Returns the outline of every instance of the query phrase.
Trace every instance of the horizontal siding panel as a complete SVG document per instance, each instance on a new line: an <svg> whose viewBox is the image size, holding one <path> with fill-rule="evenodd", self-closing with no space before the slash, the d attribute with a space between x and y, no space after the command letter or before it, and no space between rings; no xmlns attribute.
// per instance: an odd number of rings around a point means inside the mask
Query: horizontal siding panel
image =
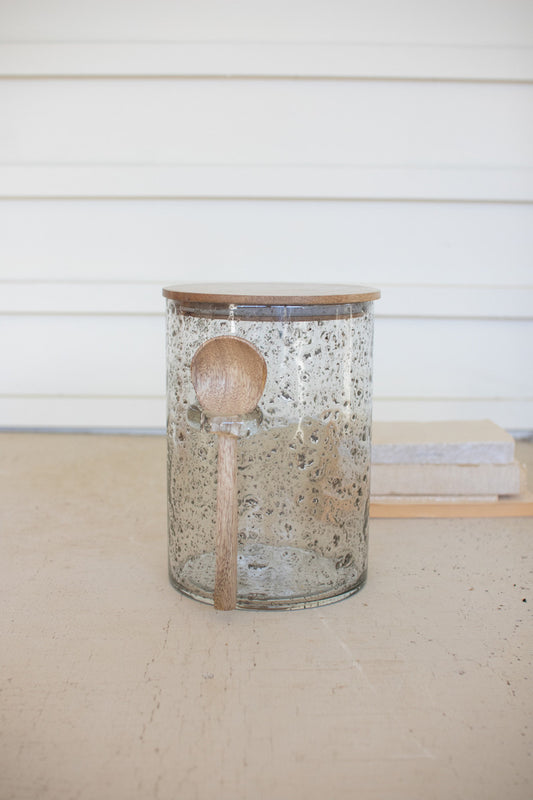
<svg viewBox="0 0 533 800"><path fill-rule="evenodd" d="M20 428L29 429L46 429L117 430L132 431L153 430L161 433L166 424L166 402L164 396L154 397L80 397L47 395L30 397L26 396L14 396L6 397L0 395L0 429Z"/></svg>
<svg viewBox="0 0 533 800"><path fill-rule="evenodd" d="M384 284L428 284L530 286L533 273L533 205L314 201L106 200L1 201L0 280L42 281L146 281L162 285L183 281L256 280L320 281Z"/></svg>
<svg viewBox="0 0 533 800"><path fill-rule="evenodd" d="M333 0L272 0L267 4L262 0L233 0L222 7L219 0L184 0L174 3L163 0L115 0L111 3L89 0L2 0L2 39L11 41L36 40L89 42L103 40L114 42L133 41L217 41L340 42L369 42L461 44L533 45L533 8L528 0L452 0L430 3L420 0Z"/></svg>
<svg viewBox="0 0 533 800"><path fill-rule="evenodd" d="M0 335L9 345L0 351L0 395L57 394L61 395L152 396L164 393L165 364L164 318L156 316L97 316L46 316L0 316ZM376 321L375 344L375 395L390 397L461 397L524 398L533 397L533 370L526 368L531 363L531 342L533 338L533 322L523 321L448 320L428 319L422 320L381 318Z"/></svg>
<svg viewBox="0 0 533 800"><path fill-rule="evenodd" d="M375 330L375 392L377 396L394 397L404 396L423 398L471 397L484 398L533 398L533 372L530 368L533 336L533 321L518 321L486 320L405 319L399 320L385 318L377 320Z"/></svg>
<svg viewBox="0 0 533 800"><path fill-rule="evenodd" d="M15 314L60 315L64 314L115 315L163 315L165 310L165 302L162 296L162 283L154 283L66 282L14 282L0 282L0 314Z"/></svg>
<svg viewBox="0 0 533 800"><path fill-rule="evenodd" d="M0 43L0 77L133 77L137 76L168 77L214 77L359 78L435 80L516 81L533 81L533 47L519 47L418 44L374 43L266 42L99 42L34 42Z"/></svg>
<svg viewBox="0 0 533 800"><path fill-rule="evenodd" d="M533 167L533 85L364 81L285 81L99 80L67 81L55 80L0 81L0 105L4 114L0 137L3 163L29 169L18 178L23 182L40 180L60 194L109 194L234 195L261 196L291 195L312 196L391 196L424 197L434 184L443 185L444 196L509 198L523 184L521 168ZM524 181L530 192L531 175ZM57 167L66 167L63 179ZM1 185L10 175L3 172Z"/></svg>
<svg viewBox="0 0 533 800"><path fill-rule="evenodd" d="M0 350L0 395L129 396L149 397L163 394L165 385L165 360L164 317L150 317L39 317L29 316L0 316L0 340L10 344Z"/></svg>
<svg viewBox="0 0 533 800"><path fill-rule="evenodd" d="M158 282L119 283L90 281L65 282L6 281L0 283L0 314L18 314L57 315L61 314L148 315L164 315L163 283ZM414 285L392 286L380 284L382 296L375 306L376 317L406 318L525 319L533 320L533 286L508 287L474 286L448 286Z"/></svg>
<svg viewBox="0 0 533 800"><path fill-rule="evenodd" d="M165 164L158 166L21 166L0 166L0 198L160 198L281 199L414 200L480 202L533 202L533 168L470 168L462 167L432 168L410 167L367 168L348 165L328 166L291 166L269 165L238 166Z"/></svg>
<svg viewBox="0 0 533 800"><path fill-rule="evenodd" d="M377 316L403 318L433 318L503 320L512 319L533 320L533 286L510 287L476 286L416 286L382 286L382 297L376 309Z"/></svg>
<svg viewBox="0 0 533 800"><path fill-rule="evenodd" d="M470 420L489 419L505 429L520 432L525 432L533 430L533 398L517 399L475 397L469 398L386 398L375 396L373 406L373 418L377 421L423 421L428 422L440 420Z"/></svg>

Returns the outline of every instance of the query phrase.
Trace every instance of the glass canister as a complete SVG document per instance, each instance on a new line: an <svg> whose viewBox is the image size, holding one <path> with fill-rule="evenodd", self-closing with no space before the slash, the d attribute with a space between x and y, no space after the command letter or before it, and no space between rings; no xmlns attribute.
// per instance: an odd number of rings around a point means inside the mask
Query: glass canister
<svg viewBox="0 0 533 800"><path fill-rule="evenodd" d="M212 604L215 580L215 533L217 526L217 471L218 433L228 431L236 438L237 550L236 608L287 609L318 606L350 596L363 586L367 574L372 388L373 301L381 296L379 291L363 286L318 284L191 284L167 287L162 291L167 300L167 397L169 573L172 585L186 595ZM191 374L191 362L201 347L214 338L231 336L248 341L266 361L266 383L257 407L247 413L225 419L211 415L198 402Z"/></svg>

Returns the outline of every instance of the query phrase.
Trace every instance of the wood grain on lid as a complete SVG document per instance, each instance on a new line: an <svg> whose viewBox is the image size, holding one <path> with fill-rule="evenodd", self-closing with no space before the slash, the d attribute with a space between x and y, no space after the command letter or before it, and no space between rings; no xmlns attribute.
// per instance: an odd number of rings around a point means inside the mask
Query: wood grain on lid
<svg viewBox="0 0 533 800"><path fill-rule="evenodd" d="M380 291L371 287L347 284L297 283L213 283L181 284L163 288L163 294L166 298L194 304L225 303L260 305L325 305L372 301L380 298Z"/></svg>

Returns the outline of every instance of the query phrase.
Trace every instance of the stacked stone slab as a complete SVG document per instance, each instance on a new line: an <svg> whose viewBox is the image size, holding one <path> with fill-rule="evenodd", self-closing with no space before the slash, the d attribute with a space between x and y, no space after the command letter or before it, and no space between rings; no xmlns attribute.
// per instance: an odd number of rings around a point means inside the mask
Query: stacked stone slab
<svg viewBox="0 0 533 800"><path fill-rule="evenodd" d="M375 501L395 499L434 501L445 500L449 502L456 498L459 502L497 500L499 496L519 495L521 488L521 466L514 458L515 445L513 437L490 420L476 421L422 422L375 422L373 427L372 462L371 478L372 496Z"/></svg>

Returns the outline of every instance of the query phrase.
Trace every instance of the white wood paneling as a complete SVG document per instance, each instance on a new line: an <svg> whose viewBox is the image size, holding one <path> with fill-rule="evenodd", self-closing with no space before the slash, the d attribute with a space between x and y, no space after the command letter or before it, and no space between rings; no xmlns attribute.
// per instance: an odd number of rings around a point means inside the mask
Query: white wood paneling
<svg viewBox="0 0 533 800"><path fill-rule="evenodd" d="M93 431L110 430L134 432L139 431L152 431L161 433L165 430L166 410L165 397L161 395L152 397L126 396L114 397L110 396L36 395L31 396L15 395L0 395L0 430L15 428L26 429L48 429L63 430L76 429Z"/></svg>
<svg viewBox="0 0 533 800"><path fill-rule="evenodd" d="M0 350L0 371L3 393L23 395L124 396L150 396L163 394L165 378L164 333L164 321L162 317L136 317L133 323L118 316L61 316L41 317L33 315L3 316L0 321L0 337L11 345Z"/></svg>
<svg viewBox="0 0 533 800"><path fill-rule="evenodd" d="M233 197L533 201L533 85L367 81L311 81L121 80L111 79L74 81L0 81L0 100L6 121L0 132L3 161L0 171L0 194L10 197Z"/></svg>
<svg viewBox="0 0 533 800"><path fill-rule="evenodd" d="M150 165L315 166L412 167L444 168L519 167L533 166L533 86L518 84L494 84L355 81L185 80L93 80L71 81L51 80L0 81L0 99L4 120L0 134L4 164Z"/></svg>
<svg viewBox="0 0 533 800"><path fill-rule="evenodd" d="M477 397L499 398L509 396L509 387L513 386L514 398L533 398L533 369L523 369L518 375L515 364L532 364L533 350L533 320L511 322L488 320L429 320L407 319L398 324L396 320L387 318L377 321L375 339L375 391L377 396L394 397L462 398Z"/></svg>
<svg viewBox="0 0 533 800"><path fill-rule="evenodd" d="M429 3L418 0L271 0L237 0L222 5L212 0L76 0L3 0L0 4L0 226L0 337L10 346L0 348L0 426L162 428L164 424L163 284L184 280L325 280L379 284L384 297L376 306L376 419L491 418L509 428L533 429L532 342L533 291L533 3L525 0L452 0Z"/></svg>
<svg viewBox="0 0 533 800"><path fill-rule="evenodd" d="M259 280L325 280L385 284L495 286L519 287L533 284L533 205L402 202L263 201L109 200L0 201L0 280L37 281L150 281L162 284L192 280L241 280L253 278Z"/></svg>
<svg viewBox="0 0 533 800"><path fill-rule="evenodd" d="M533 412L533 398L516 399L504 397L490 398L477 396L468 398L425 398L407 397L403 398L375 396L373 408L374 419L384 421L424 421L429 422L437 420L473 420L486 419L491 420L502 427L521 434L530 432Z"/></svg>
<svg viewBox="0 0 533 800"><path fill-rule="evenodd" d="M171 3L166 0L75 0L3 0L0 9L3 39L10 41L37 40L83 42L108 41L230 41L343 42L347 41L404 43L409 45L434 44L525 46L533 44L533 9L530 0L449 0L445 3L422 0L316 0L271 0L267 5L261 0L236 0L222 4L216 0L183 0Z"/></svg>
<svg viewBox="0 0 533 800"><path fill-rule="evenodd" d="M479 285L475 286L453 285L442 286L426 285L382 285L382 297L376 307L377 317L408 318L432 318L501 320L533 320L533 286L491 286Z"/></svg>
<svg viewBox="0 0 533 800"><path fill-rule="evenodd" d="M530 2L519 0L487 0L480 2L427 3L420 0L375 0L371 3L357 0L264 3L242 0L222 5L214 0L188 0L177 3L122 0L107 2L4 0L1 6L0 76L223 76L334 77L514 81L531 80L533 73L533 10Z"/></svg>
<svg viewBox="0 0 533 800"><path fill-rule="evenodd" d="M307 166L267 165L252 166L196 165L88 166L68 165L25 165L0 167L1 196L8 198L152 198L283 199L406 200L480 202L533 202L533 168L525 167L488 168L484 167L387 167L381 168L346 165Z"/></svg>
<svg viewBox="0 0 533 800"><path fill-rule="evenodd" d="M340 43L264 42L161 42L107 43L34 42L30 43L0 43L0 77L115 77L119 76L184 77L209 77L220 75L227 77L351 78L426 80L527 81L533 80L533 47L478 46L472 45L428 45Z"/></svg>

